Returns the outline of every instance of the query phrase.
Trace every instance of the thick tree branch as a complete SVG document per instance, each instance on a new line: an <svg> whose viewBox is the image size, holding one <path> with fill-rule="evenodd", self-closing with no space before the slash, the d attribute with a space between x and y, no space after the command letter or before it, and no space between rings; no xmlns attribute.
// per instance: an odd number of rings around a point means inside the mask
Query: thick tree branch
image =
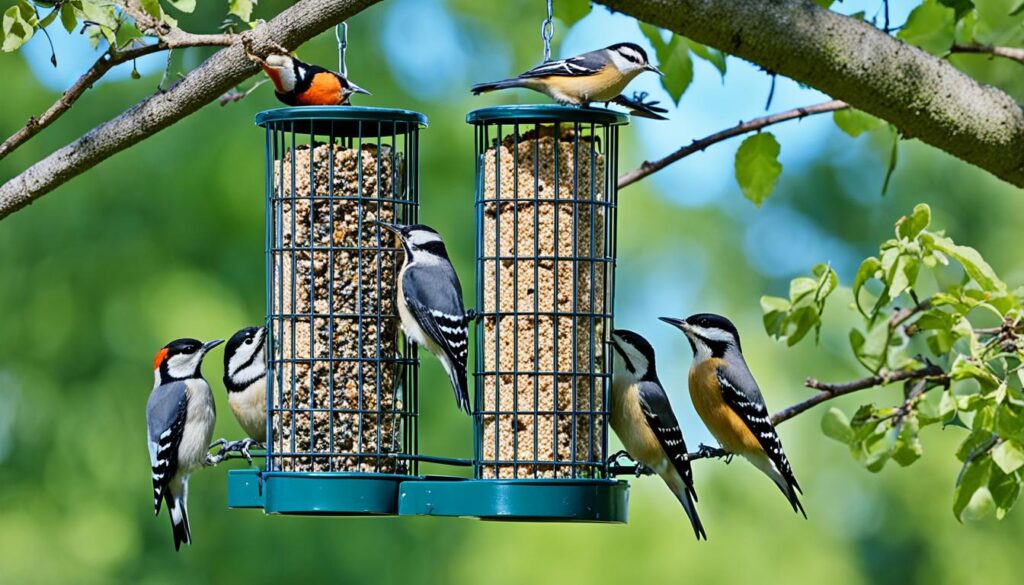
<svg viewBox="0 0 1024 585"><path fill-rule="evenodd" d="M950 49L950 53L968 53L985 54L1010 59L1018 62L1024 65L1024 48L1003 47L997 46L956 44Z"/></svg>
<svg viewBox="0 0 1024 585"><path fill-rule="evenodd" d="M893 123L906 136L915 137L986 170L1015 185L1024 187L1024 111L1009 95L996 88L980 84L945 61L906 44L860 20L835 13L806 0L594 0L599 3L742 58L820 90L855 107Z"/></svg>
<svg viewBox="0 0 1024 585"><path fill-rule="evenodd" d="M646 161L639 167L623 175L618 178L618 188L621 189L638 181L688 156L704 150L714 144L736 136L759 130L772 125L789 120L798 119L811 115L841 110L849 107L846 103L837 100L795 109L750 120L746 122L741 122L735 126L694 141L664 157L655 161Z"/></svg>
<svg viewBox="0 0 1024 585"><path fill-rule="evenodd" d="M152 95L117 117L95 128L77 140L46 157L0 187L0 219L31 203L65 182L121 151L147 138L214 101L230 89L258 71L257 65L248 58L242 43L236 43L216 53L165 92ZM247 43L256 54L266 54L280 46L291 49L379 1L375 0L299 0L272 20L246 33Z"/></svg>

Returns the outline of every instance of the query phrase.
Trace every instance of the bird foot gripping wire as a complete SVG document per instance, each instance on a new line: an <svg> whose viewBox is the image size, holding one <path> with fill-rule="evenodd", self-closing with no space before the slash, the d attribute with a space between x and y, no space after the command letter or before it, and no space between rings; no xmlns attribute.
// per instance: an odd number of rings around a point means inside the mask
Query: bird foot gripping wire
<svg viewBox="0 0 1024 585"><path fill-rule="evenodd" d="M237 452L246 459L250 466L252 463L252 456L249 450L254 447L261 449L266 449L265 445L250 438L230 442L222 438L211 444L209 448L212 449L219 446L220 448L216 454L207 456L207 464L211 465L210 460L213 466L224 460L230 458L229 454L233 452Z"/></svg>
<svg viewBox="0 0 1024 585"><path fill-rule="evenodd" d="M724 458L726 464L730 464L735 454L726 451L723 449L714 447L701 443L692 459L711 458Z"/></svg>

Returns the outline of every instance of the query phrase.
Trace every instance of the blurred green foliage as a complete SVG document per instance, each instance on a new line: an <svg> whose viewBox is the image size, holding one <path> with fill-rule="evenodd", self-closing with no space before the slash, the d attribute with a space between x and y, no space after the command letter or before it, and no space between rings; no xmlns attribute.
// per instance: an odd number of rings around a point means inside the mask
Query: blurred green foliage
<svg viewBox="0 0 1024 585"><path fill-rule="evenodd" d="M152 517L143 413L152 382L151 359L156 349L177 336L222 337L263 317L264 303L263 134L253 126L253 113L279 105L264 87L236 104L209 107L103 164L0 223L0 557L0 583L277 583L301 579L357 583L599 583L625 580L736 583L1019 583L1024 517L1018 508L999 523L989 518L961 525L950 512L963 430L919 424L920 441L928 447L911 468L889 465L872 475L821 432L822 411L788 421L780 431L806 495L810 521L795 518L777 492L750 465L701 461L694 466L709 542L696 544L675 499L657 479L634 480L629 524L621 526L491 523L457 519L325 519L278 517L225 509L224 467L200 472L192 479L190 505L195 546L175 554L166 517ZM857 142L837 133L800 164L789 165L760 211L745 201L739 189L727 189L715 204L684 208L647 180L622 192L619 217L617 309L621 325L649 333L659 353L659 367L692 443L707 441L684 397L689 349L679 335L658 335L657 316L711 310L731 316L744 334L744 351L772 407L778 408L808 397L804 377L843 382L864 375L846 332L863 323L850 288L839 286L817 311L825 321L818 346L806 343L789 348L764 336L759 296L787 294L790 279L755 261L749 227L764 217L801 217L861 259L892 237L892 221L923 201L931 206L932 223L979 252L1011 288L1024 281L1020 234L1024 225L1022 192L931 148L905 141L887 198L877 194L892 144L889 132L869 124ZM422 220L444 233L465 286L473 282L472 132L463 122L466 111L492 101L461 94L430 100L403 92L392 77L378 41L390 3L386 1L351 20L350 69L372 79L373 104L425 111L432 122L422 137ZM89 91L66 117L0 162L1 181L154 91L158 75L104 84ZM511 54L511 72L536 64L539 2L447 0L462 30L499 39ZM424 453L470 456L471 421L452 410L441 366L426 358L421 369L421 446ZM58 97L39 84L19 54L4 54L0 66L6 86L0 134L8 135ZM1019 65L956 54L949 59L980 80L1024 97ZM961 479L961 485L984 485L994 494L1007 486L992 479L1019 461L1019 453L1002 447ZM959 35L969 23L984 43L994 39L995 7L1007 14L1014 2L980 2L957 23ZM898 407L906 397L891 387L847 396L833 402L839 413L856 412L859 406ZM223 22L228 2L202 2L192 14L173 13L191 30L214 31ZM218 436L239 437L220 385L221 366L217 352L205 367L218 400ZM330 32L302 47L302 58L333 65L337 50ZM647 157L636 128L623 131L621 171ZM186 70L214 49L194 49L175 56L174 70ZM764 228L770 241L787 243L795 226L783 221ZM289 3L263 0L250 16L267 19ZM847 436L841 421L826 415L830 435ZM855 267L836 276L853 283Z"/></svg>

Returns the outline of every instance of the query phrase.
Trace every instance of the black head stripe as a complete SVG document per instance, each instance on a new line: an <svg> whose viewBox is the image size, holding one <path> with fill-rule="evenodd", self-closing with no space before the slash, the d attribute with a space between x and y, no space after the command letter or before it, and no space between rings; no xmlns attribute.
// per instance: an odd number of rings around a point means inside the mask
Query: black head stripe
<svg viewBox="0 0 1024 585"><path fill-rule="evenodd" d="M640 64L644 64L648 62L648 57L646 51L638 45L633 43L618 43L607 48L610 50L618 51L623 57L632 62Z"/></svg>
<svg viewBox="0 0 1024 585"><path fill-rule="evenodd" d="M442 240L433 241L427 242L416 247L419 249L445 259L448 259L446 248Z"/></svg>

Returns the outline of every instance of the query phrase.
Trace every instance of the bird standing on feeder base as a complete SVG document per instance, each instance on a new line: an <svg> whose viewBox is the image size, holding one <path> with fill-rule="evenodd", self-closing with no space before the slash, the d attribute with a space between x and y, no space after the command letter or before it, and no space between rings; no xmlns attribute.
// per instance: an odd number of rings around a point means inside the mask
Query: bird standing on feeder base
<svg viewBox="0 0 1024 585"><path fill-rule="evenodd" d="M438 358L448 375L454 391L457 406L468 414L472 413L468 390L467 375L468 333L467 322L459 279L449 259L441 236L433 229L424 225L406 226L375 222L381 227L393 232L401 241L404 251L404 260L398 276L397 301L402 328L408 340L427 349Z"/></svg>
<svg viewBox="0 0 1024 585"><path fill-rule="evenodd" d="M645 50L633 43L618 43L605 48L585 53L571 58L545 62L513 78L501 81L477 84L471 88L474 95L509 88L526 88L546 94L557 102L564 105L585 106L592 102L608 102L616 99L631 80L644 71L652 71L662 76L662 71L649 62Z"/></svg>
<svg viewBox="0 0 1024 585"><path fill-rule="evenodd" d="M738 331L730 321L719 315L706 313L693 315L684 320L664 317L659 319L682 330L690 343L694 356L689 375L689 389L695 409L709 430L725 450L742 456L773 480L787 498L793 509L807 517L797 494L802 493L769 415L764 399L742 355Z"/></svg>
<svg viewBox="0 0 1024 585"><path fill-rule="evenodd" d="M708 539L695 507L697 499L693 483L692 469L687 457L687 450L681 429L671 407L670 401L657 376L653 348L643 337L629 330L615 330L612 334L612 343L616 353L611 395L611 426L631 457L642 465L638 467L638 477L644 465L659 474L682 505L692 525L697 539Z"/></svg>
<svg viewBox="0 0 1024 585"><path fill-rule="evenodd" d="M350 105L350 97L357 92L371 96L370 92L356 85L340 74L322 67L305 63L287 54L271 54L264 60L255 58L275 86L275 94L280 101L290 106L302 106L306 105L323 106Z"/></svg>
<svg viewBox="0 0 1024 585"><path fill-rule="evenodd" d="M159 514L162 501L166 500L173 530L175 549L179 550L182 543L192 544L187 512L188 481L192 472L215 462L207 452L214 428L216 416L214 399L209 385L201 375L201 365L206 354L224 340L214 340L204 344L195 339L185 338L171 342L157 353L154 362L155 384L147 403L148 444L151 462L155 514Z"/></svg>
<svg viewBox="0 0 1024 585"><path fill-rule="evenodd" d="M266 439L266 417L267 409L265 345L266 347L266 327L246 327L235 333L229 340L225 348L223 381L228 395L228 402L234 416L248 437L240 441L228 442L222 438L210 446L223 445L219 455L229 451L239 451L251 464L251 457L248 450L253 447L264 448Z"/></svg>

